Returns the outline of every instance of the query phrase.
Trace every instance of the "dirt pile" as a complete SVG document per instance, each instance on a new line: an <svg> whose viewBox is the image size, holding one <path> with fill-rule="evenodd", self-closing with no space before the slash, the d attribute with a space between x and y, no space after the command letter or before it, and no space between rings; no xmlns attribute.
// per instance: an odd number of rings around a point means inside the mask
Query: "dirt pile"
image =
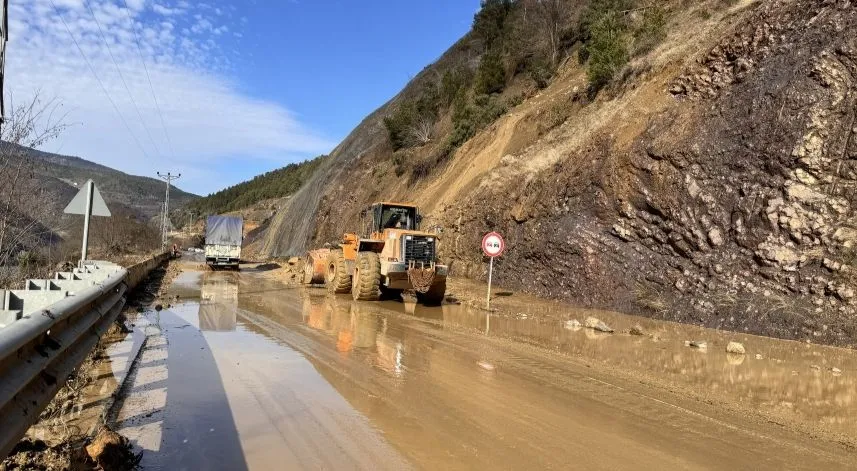
<svg viewBox="0 0 857 471"><path fill-rule="evenodd" d="M94 438L75 441L66 441L51 447L43 441L26 439L20 442L0 465L0 469L7 471L19 470L72 471L104 470L109 471L129 471L137 468L143 454L135 454L127 439L106 427L102 427Z"/></svg>
<svg viewBox="0 0 857 471"><path fill-rule="evenodd" d="M99 468L105 470L114 470L119 471L136 469L137 465L142 457L142 453L135 454L127 438L115 432L104 426L98 432L90 444L85 447L86 452L89 458L96 463Z"/></svg>
<svg viewBox="0 0 857 471"><path fill-rule="evenodd" d="M277 280L289 286L296 286L301 284L304 276L304 259L297 257L288 257L290 258L276 259L271 262L255 266L251 268L254 271L259 271L264 277Z"/></svg>
<svg viewBox="0 0 857 471"><path fill-rule="evenodd" d="M27 439L19 442L6 459L0 465L0 469L11 471L16 470L32 470L55 471L94 469L94 463L87 467L87 457L82 447L74 447L67 443L52 447L48 446L44 441Z"/></svg>
<svg viewBox="0 0 857 471"><path fill-rule="evenodd" d="M845 345L857 343L854 281L857 226L853 204L857 182L857 38L857 12L848 0L742 1L712 16L701 2L672 17L665 43L628 64L623 81L591 101L583 93L586 72L574 61L566 61L549 87L531 96L458 149L444 168L419 181L392 174L389 147L378 127L380 110L366 120L331 157L328 167L277 218L267 236L269 253L297 254L307 245L320 246L357 227L359 210L374 200L411 200L427 208L426 227L441 227L442 255L458 276L485 277L485 264L478 249L482 234L493 229L506 235L509 250L495 267L496 280L503 285L579 304L722 328ZM300 230L289 228L301 218Z"/></svg>

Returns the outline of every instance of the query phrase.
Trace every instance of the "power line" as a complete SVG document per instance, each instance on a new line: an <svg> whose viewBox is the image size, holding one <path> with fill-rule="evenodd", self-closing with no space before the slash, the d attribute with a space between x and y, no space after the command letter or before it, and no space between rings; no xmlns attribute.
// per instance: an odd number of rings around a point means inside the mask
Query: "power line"
<svg viewBox="0 0 857 471"><path fill-rule="evenodd" d="M66 21L60 13L53 0L50 0L52 6L56 14L60 18L77 49L86 63L89 69L98 82L101 88L134 141L145 157L149 160L149 155L139 141L131 129L115 102L110 95L107 89L96 72L91 63L83 51L70 29Z"/></svg>
<svg viewBox="0 0 857 471"><path fill-rule="evenodd" d="M85 5L89 11L96 24L100 34L100 36L106 47L110 57L116 69L133 105L143 127L153 145L157 154L161 155L161 153L150 131L146 125L145 121L133 96L121 70L114 56L101 26L88 1L84 0Z"/></svg>
<svg viewBox="0 0 857 471"><path fill-rule="evenodd" d="M136 32L135 22L131 14L126 0L123 0L127 17L131 23L131 27L139 55L144 68L147 79L162 126L172 156L175 156L175 151L159 104L150 76L142 50L138 36Z"/></svg>

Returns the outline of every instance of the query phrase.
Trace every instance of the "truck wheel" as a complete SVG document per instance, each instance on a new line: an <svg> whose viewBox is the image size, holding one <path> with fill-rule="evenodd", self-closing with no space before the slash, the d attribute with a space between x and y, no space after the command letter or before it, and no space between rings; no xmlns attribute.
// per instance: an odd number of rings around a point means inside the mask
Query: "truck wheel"
<svg viewBox="0 0 857 471"><path fill-rule="evenodd" d="M426 293L417 293L418 302L419 301L426 305L430 305L434 306L441 305L445 297L446 287L446 279L444 279L435 281Z"/></svg>
<svg viewBox="0 0 857 471"><path fill-rule="evenodd" d="M348 267L342 250L332 250L328 258L328 266L326 276L326 285L329 291L333 293L340 294L348 293L351 288L352 282L352 276L348 271Z"/></svg>
<svg viewBox="0 0 857 471"><path fill-rule="evenodd" d="M380 259L378 254L374 252L359 252L357 258L353 277L352 290L352 295L354 300L369 301L377 301L380 297L380 282L381 276Z"/></svg>

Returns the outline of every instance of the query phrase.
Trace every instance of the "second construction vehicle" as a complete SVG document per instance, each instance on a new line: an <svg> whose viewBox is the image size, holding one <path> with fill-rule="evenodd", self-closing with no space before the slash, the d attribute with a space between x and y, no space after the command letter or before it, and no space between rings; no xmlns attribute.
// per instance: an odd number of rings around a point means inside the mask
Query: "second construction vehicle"
<svg viewBox="0 0 857 471"><path fill-rule="evenodd" d="M368 210L362 212L363 234L347 233L337 249L321 249L310 252L306 261L304 282L309 283L325 283L330 291L337 293L351 293L355 300L377 300L384 294L394 295L406 291L413 291L419 300L427 304L439 304L444 300L448 267L437 263L438 240L436 234L420 231L421 217L416 206L410 204L381 202L373 204Z"/></svg>

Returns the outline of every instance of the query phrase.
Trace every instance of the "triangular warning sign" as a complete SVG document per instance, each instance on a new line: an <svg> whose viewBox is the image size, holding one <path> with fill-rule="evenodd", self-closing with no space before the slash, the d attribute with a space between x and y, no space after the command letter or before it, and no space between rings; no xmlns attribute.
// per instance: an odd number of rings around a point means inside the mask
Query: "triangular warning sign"
<svg viewBox="0 0 857 471"><path fill-rule="evenodd" d="M77 214L86 215L87 189L91 181L89 179L63 211L67 214ZM92 216L110 217L111 214L97 187L92 183L93 192L92 197Z"/></svg>

